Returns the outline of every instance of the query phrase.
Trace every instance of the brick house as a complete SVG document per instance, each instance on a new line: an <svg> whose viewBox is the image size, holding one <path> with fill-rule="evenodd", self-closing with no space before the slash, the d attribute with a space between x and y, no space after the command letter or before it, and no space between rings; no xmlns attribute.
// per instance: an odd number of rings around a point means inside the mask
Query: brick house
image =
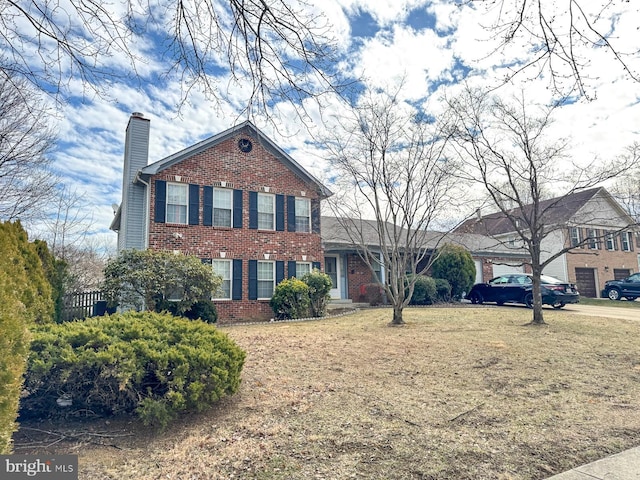
<svg viewBox="0 0 640 480"><path fill-rule="evenodd" d="M542 201L540 207L549 218L547 227L550 232L543 242L543 261L567 246L573 249L554 260L545 268L544 273L576 284L581 295L588 297L599 297L604 284L608 280L623 278L640 269L640 233L635 222L616 200L601 186L565 196ZM517 247L521 241L516 233L512 224L501 211L469 220L456 231L490 236L508 246ZM512 212L517 218L521 211L517 209Z"/></svg>
<svg viewBox="0 0 640 480"><path fill-rule="evenodd" d="M345 227L354 220L346 221L332 217L322 216L323 243L325 252L324 271L331 277L334 287L331 293L332 299L365 302L365 285L381 282L386 278L385 266L382 261L373 273L358 253L359 245L365 244L368 250L374 254L380 250L376 221L361 220L353 227L358 233L358 242L354 242ZM497 276L514 271L526 271L531 259L525 251L508 247L487 236L470 233L457 233L425 232L421 246L429 252L436 250L441 244L450 243L462 246L470 252L476 267L476 276L475 283L485 282Z"/></svg>
<svg viewBox="0 0 640 480"><path fill-rule="evenodd" d="M137 112L130 117L126 133L123 176L122 199L110 228L118 233L118 249L158 249L196 255L213 268L223 279L223 285L215 300L220 320L228 322L250 319L268 319L273 315L268 302L277 283L286 277L303 274L315 267L320 268L323 260L323 250L320 232L320 201L332 194L329 190L252 124L247 121L148 165L150 121Z"/></svg>

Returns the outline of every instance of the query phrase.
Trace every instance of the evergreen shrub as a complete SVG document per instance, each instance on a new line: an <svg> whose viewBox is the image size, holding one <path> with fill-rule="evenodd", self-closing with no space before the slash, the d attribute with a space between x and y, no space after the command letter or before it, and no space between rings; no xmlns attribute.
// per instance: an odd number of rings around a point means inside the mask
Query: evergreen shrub
<svg viewBox="0 0 640 480"><path fill-rule="evenodd" d="M427 276L420 275L415 278L414 291L409 304L416 305L429 305L437 302L438 300L436 285L436 281L432 278Z"/></svg>
<svg viewBox="0 0 640 480"><path fill-rule="evenodd" d="M303 318L309 315L310 302L309 291L309 286L304 282L295 278L284 279L276 286L274 294L270 301L270 305L277 319L290 319Z"/></svg>
<svg viewBox="0 0 640 480"><path fill-rule="evenodd" d="M128 312L123 314L91 318L86 320L40 326L34 330L25 378L25 396L21 403L21 415L27 417L48 417L89 411L99 415L136 414L144 423L164 427L181 413L203 410L225 396L235 393L239 387L245 353L225 334L206 323L150 312Z"/></svg>
<svg viewBox="0 0 640 480"><path fill-rule="evenodd" d="M316 268L302 277L302 281L307 284L309 289L310 313L312 317L317 318L325 316L327 312L327 307L330 300L330 295L329 293L332 287L332 281L328 274L323 273Z"/></svg>

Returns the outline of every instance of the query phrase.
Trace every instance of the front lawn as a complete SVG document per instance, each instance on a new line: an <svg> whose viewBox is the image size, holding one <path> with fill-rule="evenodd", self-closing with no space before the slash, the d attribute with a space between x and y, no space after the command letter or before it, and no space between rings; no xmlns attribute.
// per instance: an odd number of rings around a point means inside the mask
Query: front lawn
<svg viewBox="0 0 640 480"><path fill-rule="evenodd" d="M581 296L579 304L589 305L611 307L634 308L640 308L640 301L637 300L633 301L624 300L614 301L608 299L598 298L590 298Z"/></svg>
<svg viewBox="0 0 640 480"><path fill-rule="evenodd" d="M17 436L16 453L49 451L80 454L80 479L353 479L541 479L639 444L640 432L640 323L613 319L600 319L545 309L546 327L524 327L532 312L523 308L414 308L405 311L406 327L389 328L391 310L377 309L320 321L227 327L223 328L247 353L240 391L213 408L158 433L130 422L92 422L30 425ZM55 437L73 431L64 438Z"/></svg>

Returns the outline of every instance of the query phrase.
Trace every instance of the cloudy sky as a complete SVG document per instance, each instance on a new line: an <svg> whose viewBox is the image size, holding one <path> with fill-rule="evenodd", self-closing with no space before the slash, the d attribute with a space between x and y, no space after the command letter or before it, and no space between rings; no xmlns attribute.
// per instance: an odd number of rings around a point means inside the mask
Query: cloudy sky
<svg viewBox="0 0 640 480"><path fill-rule="evenodd" d="M507 50L495 51L500 37L485 28L495 22L499 11L485 8L485 2L457 2L446 0L315 0L314 9L324 14L331 26L331 34L338 40L340 61L335 67L346 79L360 78L369 87L389 88L404 80L401 98L414 104L436 107L444 93L455 92L461 80L488 89L497 88L518 61L535 52L536 46L525 32ZM116 234L107 230L113 216L112 205L121 202L123 146L126 125L131 112L141 112L151 120L150 163L228 128L245 117L237 117L244 93L242 84L229 87L231 100L215 106L196 90L192 91L185 104L178 108L182 92L180 83L168 76L159 81L158 73L166 68L153 44L155 36L141 31L137 48L145 60L141 84L114 81L103 86L108 95L103 97L83 93L82 84L71 84L72 95L67 103L57 107L59 140L54 156L55 167L70 188L82 193L86 211L92 214L95 234L115 244ZM559 136L571 137L574 147L571 152L577 157L595 157L611 162L629 143L640 140L640 83L632 81L607 49L589 47L580 51L590 63L582 69L591 100L576 97L558 112L555 129ZM274 124L257 117L254 122L300 163L321 179L327 177L327 166L318 150L311 147L310 137L291 110L296 106L282 105L280 110L285 113ZM611 1L609 10L585 12L599 15L596 24L621 52L633 54L624 58L630 67L640 73L640 13L638 2ZM531 68L495 92L505 96L524 88L531 102L549 103L554 97L547 69L539 74ZM569 2L548 0L549 8L560 8ZM596 8L601 2L583 0L584 8ZM227 72L221 72L221 85L227 85ZM562 11L558 11L557 26L562 26Z"/></svg>

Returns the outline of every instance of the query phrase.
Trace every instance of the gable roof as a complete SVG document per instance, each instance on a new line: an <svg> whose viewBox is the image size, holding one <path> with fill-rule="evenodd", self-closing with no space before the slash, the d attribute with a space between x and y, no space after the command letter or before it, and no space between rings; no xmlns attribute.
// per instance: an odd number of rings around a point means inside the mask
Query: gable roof
<svg viewBox="0 0 640 480"><path fill-rule="evenodd" d="M584 206L592 199L597 196L602 196L618 209L622 217L628 217L628 215L603 186L589 189L580 191L560 197L544 200L539 203L540 209L549 220L549 225L567 225ZM511 222L503 212L499 211L491 214L466 220L455 232L474 233L484 235L498 235L513 232L514 228ZM532 205L530 204L523 207L510 210L509 214L516 218L524 218L531 213ZM631 224L633 220L629 219Z"/></svg>
<svg viewBox="0 0 640 480"><path fill-rule="evenodd" d="M166 169L182 161L219 144L240 133L244 133L252 136L257 139L264 148L304 181L316 187L321 196L325 198L331 196L332 192L321 182L305 169L283 150L279 147L254 125L247 120L220 133L146 166L140 171L140 175L145 179Z"/></svg>

